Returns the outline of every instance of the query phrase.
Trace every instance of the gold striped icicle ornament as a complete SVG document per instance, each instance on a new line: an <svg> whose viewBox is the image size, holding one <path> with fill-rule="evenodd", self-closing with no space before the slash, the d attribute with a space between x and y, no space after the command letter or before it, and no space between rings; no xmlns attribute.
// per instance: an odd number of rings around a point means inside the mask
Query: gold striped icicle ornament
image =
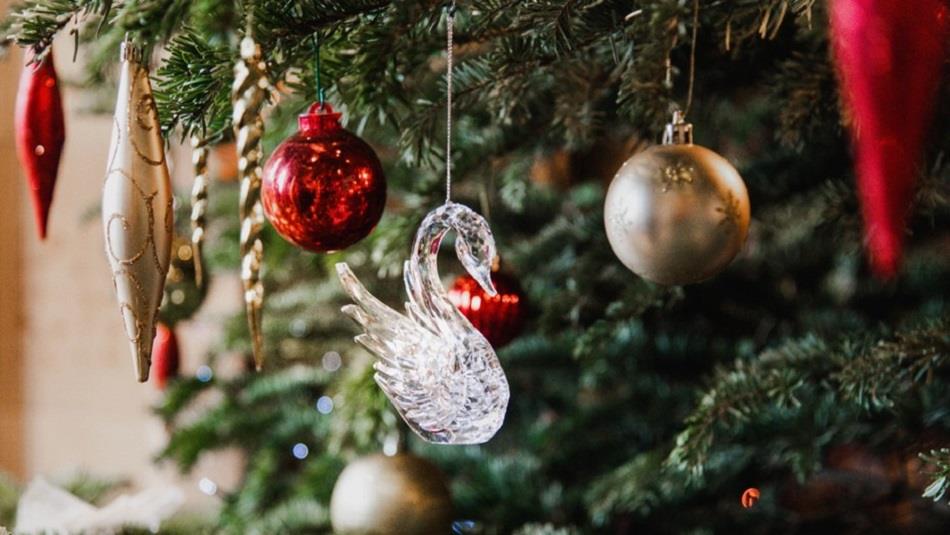
<svg viewBox="0 0 950 535"><path fill-rule="evenodd" d="M195 175L191 195L191 204L192 208L190 217L191 227L191 240L193 251L192 259L194 264L195 274L195 280L198 288L202 288L204 284L203 261L203 245L206 222L206 215L208 204L208 162L209 148L206 141L194 135L191 139L192 147L192 162Z"/></svg>
<svg viewBox="0 0 950 535"><path fill-rule="evenodd" d="M239 159L238 163L239 177L241 183L239 212L241 220L240 239L241 273L246 311L255 365L259 371L263 365L262 312L264 290L260 278L263 250L260 232L264 223L264 218L260 195L262 176L262 159L261 140L264 124L261 113L269 88L260 46L249 36L245 36L240 43L240 58L235 67L235 77L232 94L233 113L232 118Z"/></svg>
<svg viewBox="0 0 950 535"><path fill-rule="evenodd" d="M125 334L129 342L137 379L141 382L148 380L156 321L169 264L173 230L172 191L158 116L142 51L127 40L121 44L120 78L106 175L102 197L102 215L106 250Z"/></svg>

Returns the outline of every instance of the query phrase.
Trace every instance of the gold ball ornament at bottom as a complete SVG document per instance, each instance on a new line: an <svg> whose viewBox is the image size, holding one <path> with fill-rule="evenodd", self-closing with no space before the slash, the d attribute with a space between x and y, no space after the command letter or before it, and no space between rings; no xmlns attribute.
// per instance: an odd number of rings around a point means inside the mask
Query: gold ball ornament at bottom
<svg viewBox="0 0 950 535"><path fill-rule="evenodd" d="M638 275L653 282L665 285L679 285L697 282L710 278L724 269L738 253L747 238L750 216L750 204L745 184L736 170L725 158L710 150L692 143L692 127L677 113L672 124L667 126L663 144L650 147L627 160L612 180L606 196L604 214L607 237L613 251L625 266Z"/></svg>
<svg viewBox="0 0 950 535"><path fill-rule="evenodd" d="M162 321L169 325L191 318L203 303L207 292L207 284L199 285L196 278L196 272L193 255L194 250L190 240L181 236L174 238L172 243L169 267L163 292L163 296L159 312L159 316Z"/></svg>
<svg viewBox="0 0 950 535"><path fill-rule="evenodd" d="M453 513L452 501L445 478L440 469L428 461L412 455L402 454L389 457L380 454L361 458L351 463L343 470L334 487L330 507L330 516L334 533L342 535L384 535L388 534L419 535L450 533Z"/></svg>

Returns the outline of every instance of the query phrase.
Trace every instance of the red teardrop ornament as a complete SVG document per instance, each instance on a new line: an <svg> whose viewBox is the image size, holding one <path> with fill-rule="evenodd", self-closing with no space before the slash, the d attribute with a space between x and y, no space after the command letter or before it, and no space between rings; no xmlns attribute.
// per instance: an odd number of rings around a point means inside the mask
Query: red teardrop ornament
<svg viewBox="0 0 950 535"><path fill-rule="evenodd" d="M477 281L467 274L458 277L455 281L448 293L450 300L485 338L496 348L502 347L518 336L523 329L526 309L525 299L520 285L516 279L502 272L492 272L492 281L497 292L496 296L489 296L482 288Z"/></svg>
<svg viewBox="0 0 950 535"><path fill-rule="evenodd" d="M15 118L16 141L20 161L27 179L32 199L35 218L40 238L45 240L49 213L65 136L64 116L58 81L51 49L39 63L25 65L22 73L16 101Z"/></svg>
<svg viewBox="0 0 950 535"><path fill-rule="evenodd" d="M159 322L156 326L156 334L153 341L152 358L152 373L156 387L160 390L165 390L168 380L178 376L180 364L180 356L177 338L173 328Z"/></svg>
<svg viewBox="0 0 950 535"><path fill-rule="evenodd" d="M264 168L261 195L264 211L271 223L281 236L300 247L315 252L326 252L344 249L368 235L379 221L386 201L386 182L380 161L370 146L357 136L342 128L339 121L340 115L328 105L313 104L307 113L299 117L299 131L278 146L268 160Z"/></svg>
<svg viewBox="0 0 950 535"><path fill-rule="evenodd" d="M843 95L852 115L852 136L854 140L856 172L872 266L881 277L892 277L899 268L906 219L913 196L913 189L926 132L930 123L945 56L948 36L948 8L943 0L832 0L830 11L832 42Z"/></svg>

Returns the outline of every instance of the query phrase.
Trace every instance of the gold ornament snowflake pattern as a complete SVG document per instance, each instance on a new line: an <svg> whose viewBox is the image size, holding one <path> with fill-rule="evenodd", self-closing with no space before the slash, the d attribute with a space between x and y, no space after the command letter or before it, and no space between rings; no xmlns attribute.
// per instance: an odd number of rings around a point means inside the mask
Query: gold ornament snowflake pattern
<svg viewBox="0 0 950 535"><path fill-rule="evenodd" d="M660 178L662 192L666 192L677 185L684 184L692 184L696 170L694 167L680 162L675 162L665 167Z"/></svg>
<svg viewBox="0 0 950 535"><path fill-rule="evenodd" d="M728 231L730 232L738 227L740 218L740 211L739 200L734 196L732 192L726 192L725 196L722 200L724 205L715 209L718 213L722 214L722 218L719 223L719 227L730 223L732 224L728 226Z"/></svg>

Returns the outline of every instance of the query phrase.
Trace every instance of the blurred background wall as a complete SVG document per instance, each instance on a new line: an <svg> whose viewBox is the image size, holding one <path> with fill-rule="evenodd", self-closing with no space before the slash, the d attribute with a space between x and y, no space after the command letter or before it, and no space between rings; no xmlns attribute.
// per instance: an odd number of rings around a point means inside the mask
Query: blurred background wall
<svg viewBox="0 0 950 535"><path fill-rule="evenodd" d="M111 128L111 115L90 113L80 91L68 83L80 79L79 66L71 62L72 43L67 40L56 45L56 66L61 80L66 114L66 143L51 211L47 241L38 240L24 177L20 171L14 147L13 108L23 57L17 48L0 63L0 195L4 208L0 210L0 451L0 469L24 483L41 474L55 481L83 471L95 476L127 478L138 487L164 481L184 486L196 500L213 500L199 496L195 482L207 476L221 486L234 485L236 457L226 454L205 460L190 478L180 478L171 468L153 465L153 457L166 441L165 429L150 410L161 394L153 384L138 384L115 302L98 211ZM182 373L193 373L220 330L221 318L240 309L240 285L235 276L216 276L203 308L192 320L177 327L182 354ZM176 145L169 154L176 193L186 199L192 178L189 150Z"/></svg>

